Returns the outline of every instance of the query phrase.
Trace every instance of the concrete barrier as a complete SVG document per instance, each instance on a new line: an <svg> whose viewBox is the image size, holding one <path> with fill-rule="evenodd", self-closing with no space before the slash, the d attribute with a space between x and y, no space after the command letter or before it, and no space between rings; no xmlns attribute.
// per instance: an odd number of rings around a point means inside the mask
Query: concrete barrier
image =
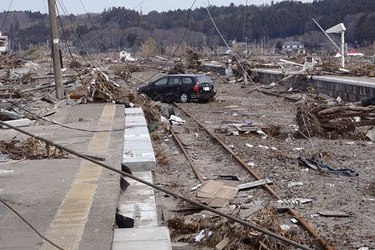
<svg viewBox="0 0 375 250"><path fill-rule="evenodd" d="M172 250L170 241L169 230L165 227L159 226L157 212L154 189L144 184L137 182L130 178L124 178L128 185L125 191L120 195L118 207L118 213L130 221L133 228L116 228L114 231L114 237L112 250L147 250L151 249L156 250ZM123 164L123 170L128 172L148 182L153 183L153 176L152 172L156 166L156 162L151 140L142 108L130 108L125 110L125 126Z"/></svg>
<svg viewBox="0 0 375 250"><path fill-rule="evenodd" d="M362 77L326 76L307 76L299 74L295 74L295 76L284 81L283 83L287 89L291 87L304 91L306 91L311 88L315 90L319 93L325 94L334 98L340 97L342 100L350 102L361 101L359 100L370 98L375 96L375 79ZM253 69L251 75L254 80L263 84L267 84L281 80L285 76L279 71L277 70Z"/></svg>

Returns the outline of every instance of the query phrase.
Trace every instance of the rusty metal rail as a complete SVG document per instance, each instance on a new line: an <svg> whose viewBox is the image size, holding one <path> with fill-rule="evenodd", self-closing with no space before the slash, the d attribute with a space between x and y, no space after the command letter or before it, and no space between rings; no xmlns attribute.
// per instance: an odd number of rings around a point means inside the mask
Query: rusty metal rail
<svg viewBox="0 0 375 250"><path fill-rule="evenodd" d="M170 131L172 135L176 141L182 151L189 163L194 173L198 179L201 183L203 182L203 178L201 174L200 174L198 170L189 156L188 153L183 145L181 141L174 131L173 128L170 128Z"/></svg>
<svg viewBox="0 0 375 250"><path fill-rule="evenodd" d="M185 114L193 120L213 138L227 151L230 153L233 158L253 176L256 180L260 180L262 178L252 169L239 157L222 141L213 133L209 130L200 122L195 118L186 110L176 103L173 104L185 113ZM306 231L311 235L318 240L322 247L327 250L335 250L337 249L328 242L328 241L318 234L318 232L304 219L300 213L293 209L289 208L288 213L295 217ZM267 184L261 186L267 191L275 198L279 200L283 199Z"/></svg>

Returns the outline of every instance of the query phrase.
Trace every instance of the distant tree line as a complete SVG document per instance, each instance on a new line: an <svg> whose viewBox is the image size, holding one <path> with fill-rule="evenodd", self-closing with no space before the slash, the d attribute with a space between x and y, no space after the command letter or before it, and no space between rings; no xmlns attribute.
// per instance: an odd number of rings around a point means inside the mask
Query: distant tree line
<svg viewBox="0 0 375 250"><path fill-rule="evenodd" d="M375 0L315 0L311 3L290 0L258 6L252 5L247 6L230 4L226 7L209 7L212 16L226 40L248 41L258 41L262 39L282 39L293 37L307 38L310 33L319 31L310 18L315 18L325 29L344 21L347 28L347 41L360 46L367 46L373 44L375 40ZM163 49L169 45L179 43L184 37L184 43L190 46L202 46L215 47L223 44L209 17L205 8L197 8L190 12L186 10L178 10L158 13L154 10L146 15L123 7L112 7L99 14L90 14L78 16L71 15L60 17L65 29L61 31L63 38L73 41L77 47L82 47L80 39L93 51L106 51L110 49L134 48L138 47L150 38L154 38ZM3 32L7 34L23 48L27 47L31 43L35 44L46 41L49 37L49 29L48 16L39 12L31 12L9 12ZM0 13L0 22L6 17L5 13ZM311 46L316 45L311 39L307 39Z"/></svg>

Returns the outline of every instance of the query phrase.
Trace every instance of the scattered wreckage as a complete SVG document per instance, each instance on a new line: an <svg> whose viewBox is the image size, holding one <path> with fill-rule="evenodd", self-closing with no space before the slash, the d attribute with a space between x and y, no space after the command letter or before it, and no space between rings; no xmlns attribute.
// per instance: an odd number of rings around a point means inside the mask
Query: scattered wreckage
<svg viewBox="0 0 375 250"><path fill-rule="evenodd" d="M335 102L330 104L316 97L315 99L307 102L298 107L296 118L300 133L304 136L314 137L314 136L327 138L348 137L348 138L358 136L359 138L360 134L356 134L356 129L360 127L375 126L375 106L373 106L375 98L366 99L358 103L354 104L339 105Z"/></svg>

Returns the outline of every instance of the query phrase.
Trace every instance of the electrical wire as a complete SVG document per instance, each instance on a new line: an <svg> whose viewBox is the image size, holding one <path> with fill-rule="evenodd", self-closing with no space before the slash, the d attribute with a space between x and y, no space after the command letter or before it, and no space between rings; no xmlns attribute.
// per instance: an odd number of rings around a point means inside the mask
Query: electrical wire
<svg viewBox="0 0 375 250"><path fill-rule="evenodd" d="M88 13L87 9L83 1L84 0L80 0L80 2L85 12Z"/></svg>
<svg viewBox="0 0 375 250"><path fill-rule="evenodd" d="M63 24L62 19L60 15L59 8L57 8L58 15L58 19L60 24L64 39L66 45L68 49L69 54L73 62L74 61L75 61L73 54L71 50L71 48L68 42L67 43L68 38ZM83 80L79 71L76 71L80 80L83 81ZM83 57L82 57L85 62L87 62L87 60Z"/></svg>
<svg viewBox="0 0 375 250"><path fill-rule="evenodd" d="M131 11L130 9L129 12L125 14L118 20L117 19L117 23L119 23L121 21L132 12ZM132 9L133 10L134 10L144 3L146 0L142 0L142 1L135 5Z"/></svg>
<svg viewBox="0 0 375 250"><path fill-rule="evenodd" d="M62 1L58 0L57 1L57 2L63 12L68 18L71 24L72 29L77 38L85 52L88 55L90 63L93 65L95 65L92 56L87 47L83 39L78 32L71 17L68 13L68 11L65 5ZM85 61L87 60L85 59L84 59Z"/></svg>
<svg viewBox="0 0 375 250"><path fill-rule="evenodd" d="M197 1L198 0L194 0L190 8L189 9L188 15L184 32L182 37L178 45L173 51L170 57L165 62L162 66L161 69L163 69L173 57L177 51L178 51L182 44L185 39L188 29L191 16L192 9L193 9ZM149 82L152 79L157 75L160 73L158 72L157 72L147 79L145 82Z"/></svg>
<svg viewBox="0 0 375 250"><path fill-rule="evenodd" d="M1 26L0 31L2 31L4 27L6 21L9 13L10 11L10 9L12 5L14 0L11 0L9 5L8 8L8 9L6 13Z"/></svg>
<svg viewBox="0 0 375 250"><path fill-rule="evenodd" d="M248 74L245 69L240 60L240 56L235 52L233 50L233 54L241 68L244 73L250 81L255 87L263 96L268 102L272 108L273 107L278 113L280 112L279 110L264 93L261 92L260 89ZM218 33L220 37L227 47L229 50L230 48L230 47L228 43L226 41L219 29L215 21L212 16L208 6L210 6L210 4L209 0L207 0L207 4L204 0L202 0L206 7L205 7L209 17L213 25ZM315 149L315 147L314 142L308 130L307 130L309 134L308 137L308 139L311 144L313 148L314 151Z"/></svg>
<svg viewBox="0 0 375 250"><path fill-rule="evenodd" d="M48 14L48 12L45 0L42 0L44 9L46 14L47 12Z"/></svg>
<svg viewBox="0 0 375 250"><path fill-rule="evenodd" d="M42 235L34 226L19 213L10 205L4 200L0 197L0 202L9 209L18 217L26 224L41 238L56 248L60 250L65 250L65 249L59 246L53 242L49 239Z"/></svg>
<svg viewBox="0 0 375 250"><path fill-rule="evenodd" d="M68 39L66 31L64 27L64 24L63 24L60 12L60 8L57 6L56 5L57 9L56 7L58 13L58 17L57 17L59 21L62 32L63 33L64 41L68 49L69 54L70 54L72 60L74 61L74 58L72 53L71 48L67 41ZM87 60L83 57L82 57L85 62L87 63ZM80 74L79 73L79 78L81 78Z"/></svg>
<svg viewBox="0 0 375 250"><path fill-rule="evenodd" d="M260 89L248 74L245 69L241 62L240 57L235 51L233 51L233 55L244 73L246 76L250 81L256 88L268 101L270 105L271 106L278 112L279 112L278 108L274 105L266 95L260 91ZM230 49L231 49L229 45L219 29L215 21L212 16L208 6L210 6L210 4L209 0L207 0L207 4L204 0L202 0L204 4L206 7L205 8L210 19L215 29L219 35L221 39L224 43L227 48Z"/></svg>
<svg viewBox="0 0 375 250"><path fill-rule="evenodd" d="M137 177L131 174L117 169L83 154L54 142L26 131L14 126L7 124L0 120L0 125L5 126L19 132L44 142L61 150L69 153L91 162L111 171L119 174L122 176L127 177L167 194L190 203L198 206L206 210L238 223L242 225L253 229L257 231L265 234L271 237L296 247L305 250L312 250L310 248L287 238L255 224L246 221L240 218L230 215L191 199L182 195L182 194L174 192Z"/></svg>
<svg viewBox="0 0 375 250"><path fill-rule="evenodd" d="M118 129L102 130L93 130L78 128L66 125L46 118L38 115L19 105L11 101L6 99L7 102L20 109L28 113L39 120L42 120L50 123L67 129L85 132L100 133L105 132L109 132L122 131L126 129L124 128L130 128L130 126L123 127Z"/></svg>

